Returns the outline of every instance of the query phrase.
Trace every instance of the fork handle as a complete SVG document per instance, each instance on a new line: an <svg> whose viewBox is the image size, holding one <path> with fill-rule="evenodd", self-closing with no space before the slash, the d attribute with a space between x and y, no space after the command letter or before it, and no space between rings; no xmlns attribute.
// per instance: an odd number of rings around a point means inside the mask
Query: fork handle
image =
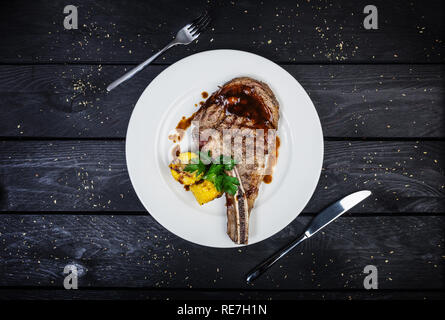
<svg viewBox="0 0 445 320"><path fill-rule="evenodd" d="M109 92L118 86L122 83L133 77L136 74L143 69L160 55L173 46L179 43L175 42L177 41L172 41L166 46L158 52L143 62L127 72L119 78L111 83L107 88L108 93Z"/></svg>

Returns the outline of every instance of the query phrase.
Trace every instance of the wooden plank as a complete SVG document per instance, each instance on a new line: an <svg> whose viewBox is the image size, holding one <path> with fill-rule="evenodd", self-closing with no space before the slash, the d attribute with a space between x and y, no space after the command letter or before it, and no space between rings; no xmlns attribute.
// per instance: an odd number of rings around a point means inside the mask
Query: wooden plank
<svg viewBox="0 0 445 320"><path fill-rule="evenodd" d="M285 290L210 290L177 289L171 290L158 288L152 289L88 289L83 288L76 290L54 289L44 289L40 286L33 289L12 289L0 288L0 300L118 300L161 300L165 301L184 300L268 300L276 301L283 300L371 300L443 300L444 296L444 291L432 291L422 290L416 291L374 290L362 290L356 291L340 290L336 291L312 290L301 291Z"/></svg>
<svg viewBox="0 0 445 320"><path fill-rule="evenodd" d="M417 1L389 1L377 0L372 3L378 8L378 30L366 30L362 24L366 15L363 11L368 2L363 0L351 2L333 3L325 1L308 1L296 3L290 0L280 2L220 1L208 3L213 20L211 28L200 36L198 43L185 47L175 48L158 61L171 63L189 54L210 49L229 48L252 51L271 59L282 62L444 62L443 25L443 3L439 0ZM50 2L21 0L9 3L3 7L0 22L1 49L2 55L0 62L7 63L61 62L140 62L164 46L179 29L203 11L203 1L196 0L179 3L173 0L159 1L83 1L79 5L79 30L65 30L63 26L65 2L60 0Z"/></svg>
<svg viewBox="0 0 445 320"><path fill-rule="evenodd" d="M70 212L95 211L145 213L133 190L127 173L124 150L124 141L90 140L52 140L50 141L4 141L0 143L0 210L11 212ZM361 189L371 189L374 194L371 200L352 210L357 213L445 213L444 141L413 142L383 141L366 142L362 141L326 141L324 163L318 186L310 202L303 212L315 213L342 196Z"/></svg>
<svg viewBox="0 0 445 320"><path fill-rule="evenodd" d="M444 290L444 216L380 217L375 216L359 217L341 217L322 232L304 243L261 278L251 285L245 283L244 274L259 262L298 235L308 223L312 217L300 217L280 233L268 240L251 246L237 249L216 249L194 245L175 236L164 229L149 216L101 216L40 215L0 215L0 258L1 264L0 287L48 287L63 288L63 269L69 263L78 267L80 288L155 288L232 289L323 290L363 290L364 269L365 265L375 265L378 269L378 288L388 290Z"/></svg>
<svg viewBox="0 0 445 320"><path fill-rule="evenodd" d="M422 138L445 138L444 79L444 67L432 65L285 65L283 67L301 83L310 95L319 114L326 137L387 138L401 137ZM104 88L129 66L107 66L93 65L73 66L49 65L15 66L0 66L0 108L2 116L1 137L124 137L130 116L134 106L145 87L166 67L162 66L152 66L121 87L107 94ZM183 115L178 113L178 121Z"/></svg>

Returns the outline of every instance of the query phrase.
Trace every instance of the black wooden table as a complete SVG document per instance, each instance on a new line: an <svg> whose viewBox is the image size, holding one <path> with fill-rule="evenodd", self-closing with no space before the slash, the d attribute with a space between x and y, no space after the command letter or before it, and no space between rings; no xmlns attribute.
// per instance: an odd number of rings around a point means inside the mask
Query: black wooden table
<svg viewBox="0 0 445 320"><path fill-rule="evenodd" d="M441 1L371 1L378 8L378 30L368 30L363 27L365 1L176 1L84 1L71 4L78 5L79 25L78 30L66 30L63 25L65 1L11 1L1 6L0 28L0 298L87 299L119 298L346 299L407 298L435 299L444 297L445 128L444 73L444 6ZM145 87L169 65L193 53L220 47L250 51L277 62L297 79L311 96L322 122L325 142L325 158L318 186L310 202L299 217L281 232L266 241L241 249L212 249L192 244L168 232L147 213L135 195L127 173L124 149L126 128L134 105ZM342 196L361 189L373 190L373 196L305 243L252 285L245 284L243 276L250 268L298 235L317 212ZM200 12L204 6L209 7L213 20L212 27L190 46L174 48L129 82L108 94L104 88L114 79L161 48L179 28ZM64 290L64 266L74 264L79 270L79 290ZM379 290L364 290L365 265L375 265L378 269Z"/></svg>

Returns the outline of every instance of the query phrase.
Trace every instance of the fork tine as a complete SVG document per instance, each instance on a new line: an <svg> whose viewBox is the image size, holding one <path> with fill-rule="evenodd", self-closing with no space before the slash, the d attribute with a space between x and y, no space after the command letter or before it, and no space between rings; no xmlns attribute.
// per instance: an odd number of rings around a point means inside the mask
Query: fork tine
<svg viewBox="0 0 445 320"><path fill-rule="evenodd" d="M208 16L208 13L206 9L198 18L194 19L190 25L189 31L191 31L195 28L200 25L200 24L203 20L204 19Z"/></svg>
<svg viewBox="0 0 445 320"><path fill-rule="evenodd" d="M190 29L189 27L189 31L192 32L196 31L203 23L205 21L209 18L207 11L205 11L205 13L196 23L192 23L192 25Z"/></svg>
<svg viewBox="0 0 445 320"><path fill-rule="evenodd" d="M203 25L207 24L210 18L211 17L207 15L203 20L201 20L199 24L194 26L190 31L191 33L195 33L202 28Z"/></svg>
<svg viewBox="0 0 445 320"><path fill-rule="evenodd" d="M211 21L211 19L209 16L208 19L203 23L202 24L198 29L199 32L201 32L207 28Z"/></svg>
<svg viewBox="0 0 445 320"><path fill-rule="evenodd" d="M198 24L193 25L192 27L188 29L191 34L196 33L196 32L200 27L201 26L203 21L199 21L201 22Z"/></svg>
<svg viewBox="0 0 445 320"><path fill-rule="evenodd" d="M201 33L209 24L211 20L212 19L208 16L197 28L192 31L192 34L199 32Z"/></svg>

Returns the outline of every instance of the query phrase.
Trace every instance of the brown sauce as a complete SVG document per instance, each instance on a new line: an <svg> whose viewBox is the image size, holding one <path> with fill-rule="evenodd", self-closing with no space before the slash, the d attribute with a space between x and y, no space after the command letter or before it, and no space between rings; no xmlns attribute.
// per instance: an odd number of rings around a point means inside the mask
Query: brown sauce
<svg viewBox="0 0 445 320"><path fill-rule="evenodd" d="M232 85L214 94L206 101L200 101L199 106L207 107L215 103L224 106L226 114L228 115L232 114L237 116L244 117L253 122L253 127L255 128L264 129L273 128L272 121L272 114L269 109L263 102L262 98L258 96L253 87L242 85ZM190 126L195 116L195 112L192 116L188 117L183 116L175 128L178 130L187 130ZM201 94L205 100L209 96L207 92L203 91Z"/></svg>
<svg viewBox="0 0 445 320"><path fill-rule="evenodd" d="M182 118L178 123L176 127L176 129L186 130L190 126L194 116L194 113L191 117L187 118L184 115Z"/></svg>
<svg viewBox="0 0 445 320"><path fill-rule="evenodd" d="M272 121L272 115L269 109L263 102L262 98L258 96L253 87L242 85L232 85L224 89L213 95L207 100L205 105L208 106L215 103L224 106L227 115L233 114L234 115L246 118L253 122L253 128L263 128L261 129L273 128Z"/></svg>
<svg viewBox="0 0 445 320"><path fill-rule="evenodd" d="M277 159L279 154L280 140L280 139L277 135L276 139L275 150L275 154L271 154L269 158L269 161L267 165L266 172L270 172L271 174L268 174L264 175L263 180L264 183L269 184L271 183L273 178L272 174L275 164L276 166Z"/></svg>
<svg viewBox="0 0 445 320"><path fill-rule="evenodd" d="M173 149L172 150L172 154L173 160L177 159L179 156L181 152L180 147L179 145L175 145Z"/></svg>
<svg viewBox="0 0 445 320"><path fill-rule="evenodd" d="M278 158L279 152L280 143L281 143L280 139L277 135L276 140L276 158Z"/></svg>

